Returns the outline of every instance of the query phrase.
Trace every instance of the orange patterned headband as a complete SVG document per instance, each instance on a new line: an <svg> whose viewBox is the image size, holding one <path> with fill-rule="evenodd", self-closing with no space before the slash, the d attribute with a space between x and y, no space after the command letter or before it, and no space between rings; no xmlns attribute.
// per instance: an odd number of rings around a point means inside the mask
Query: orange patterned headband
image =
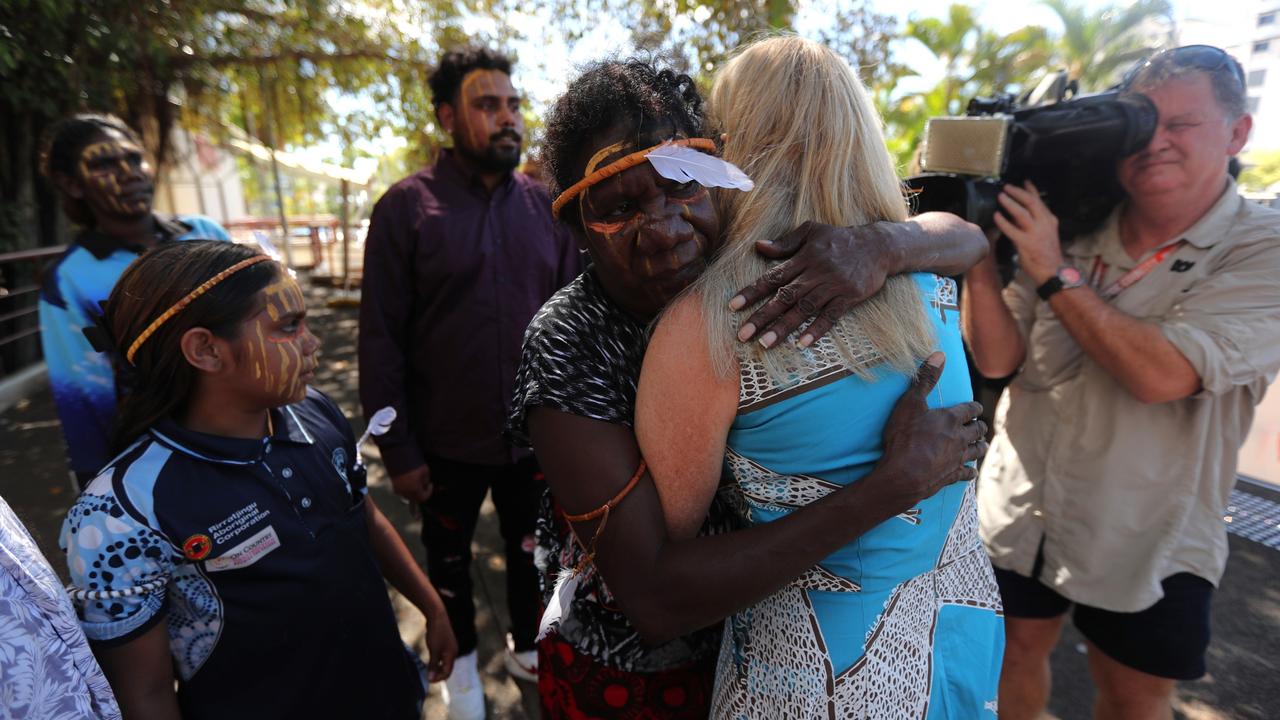
<svg viewBox="0 0 1280 720"><path fill-rule="evenodd" d="M238 262L218 273L197 287L150 323L147 327L130 346L126 354L126 359L129 364L133 364L134 357L138 349L166 322L196 299L225 279L243 269L263 261L272 260L266 255L257 255Z"/></svg>
<svg viewBox="0 0 1280 720"><path fill-rule="evenodd" d="M552 203L553 216L557 219L563 206L590 187L599 182L631 168L645 161L648 153L664 145L685 146L713 154L716 146L712 140L700 138L671 140L627 155L591 173L560 194Z"/></svg>

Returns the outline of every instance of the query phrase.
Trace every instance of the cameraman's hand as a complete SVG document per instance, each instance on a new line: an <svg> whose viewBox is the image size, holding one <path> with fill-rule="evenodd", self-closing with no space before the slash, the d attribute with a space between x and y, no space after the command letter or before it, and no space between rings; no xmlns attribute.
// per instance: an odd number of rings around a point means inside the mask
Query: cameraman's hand
<svg viewBox="0 0 1280 720"><path fill-rule="evenodd" d="M884 450L878 469L889 471L876 474L885 479L875 488L890 516L904 512L952 482L976 478L977 470L967 464L980 458L986 451L986 424L977 418L983 408L978 402L969 402L947 408L929 409L926 400L942 373L945 357L936 351L925 362L911 386L898 402L889 418L883 434Z"/></svg>
<svg viewBox="0 0 1280 720"><path fill-rule="evenodd" d="M807 320L813 319L798 343L807 346L825 334L846 311L878 292L886 281L888 261L884 230L876 223L850 228L843 228L812 222L807 222L774 242L757 242L756 249L761 256L787 260L774 267L730 301L730 309L737 310L748 307L772 293L773 297L742 323L737 337L744 342L756 337L765 348L771 347L797 329Z"/></svg>
<svg viewBox="0 0 1280 720"><path fill-rule="evenodd" d="M1038 285L1051 278L1064 263L1058 232L1058 220L1041 199L1034 184L1027 180L1023 188L1006 184L997 199L1003 211L995 213L994 222L1003 234L1011 240L1017 250L1019 267Z"/></svg>

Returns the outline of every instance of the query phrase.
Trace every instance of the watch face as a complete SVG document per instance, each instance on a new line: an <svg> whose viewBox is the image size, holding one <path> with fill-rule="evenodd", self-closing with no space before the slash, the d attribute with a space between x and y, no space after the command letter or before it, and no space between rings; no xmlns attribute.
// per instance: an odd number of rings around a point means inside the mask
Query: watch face
<svg viewBox="0 0 1280 720"><path fill-rule="evenodd" d="M1073 267L1064 267L1059 270L1058 275L1059 279L1066 285L1078 285L1083 283L1083 276L1079 270Z"/></svg>

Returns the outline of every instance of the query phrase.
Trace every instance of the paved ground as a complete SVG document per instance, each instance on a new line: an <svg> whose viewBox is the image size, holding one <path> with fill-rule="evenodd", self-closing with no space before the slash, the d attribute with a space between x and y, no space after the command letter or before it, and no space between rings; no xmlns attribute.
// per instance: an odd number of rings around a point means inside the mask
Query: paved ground
<svg viewBox="0 0 1280 720"><path fill-rule="evenodd" d="M1176 717L1194 720L1273 720L1280 717L1280 550L1233 534L1229 564L1214 606L1209 677L1178 689ZM72 500L55 412L47 390L43 390L0 415L0 493L26 523L57 570L66 577L56 540L61 521ZM510 679L503 670L501 650L506 628L502 553L492 506L487 505L474 546L480 644L479 657L493 719L537 718L535 687ZM352 308L327 309L317 294L311 302L313 328L325 341L323 361L316 383L337 400L360 431L355 383L356 311ZM1069 629L1055 653L1056 680L1051 707L1053 717L1069 720L1089 717L1093 695L1081 638ZM384 471L374 455L370 465L371 494L400 530L417 557L422 558L418 524L391 495ZM423 618L393 592L404 638L422 652ZM1280 530L1280 514L1263 505L1252 506L1251 522ZM438 694L434 687L423 716L429 720L445 718ZM1260 487L1242 486L1252 496L1280 503L1280 493Z"/></svg>

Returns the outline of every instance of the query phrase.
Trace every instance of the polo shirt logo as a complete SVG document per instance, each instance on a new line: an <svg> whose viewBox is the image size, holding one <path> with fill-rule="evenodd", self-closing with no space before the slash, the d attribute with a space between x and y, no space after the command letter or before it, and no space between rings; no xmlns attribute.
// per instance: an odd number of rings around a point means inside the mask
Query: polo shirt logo
<svg viewBox="0 0 1280 720"><path fill-rule="evenodd" d="M207 570L212 572L237 569L252 565L268 554L281 547L281 542L273 526L268 526L217 558L208 561L205 566Z"/></svg>
<svg viewBox="0 0 1280 720"><path fill-rule="evenodd" d="M345 449L341 447L334 449L331 457L332 463L335 469L344 482L348 482L347 459Z"/></svg>
<svg viewBox="0 0 1280 720"><path fill-rule="evenodd" d="M1180 273L1188 271L1195 265L1195 261L1190 261L1179 259L1172 264L1170 270L1171 272Z"/></svg>
<svg viewBox="0 0 1280 720"><path fill-rule="evenodd" d="M182 547L184 556L189 560L197 562L207 557L210 553L212 549L212 540L208 535L202 534L196 534L186 539L183 543Z"/></svg>

